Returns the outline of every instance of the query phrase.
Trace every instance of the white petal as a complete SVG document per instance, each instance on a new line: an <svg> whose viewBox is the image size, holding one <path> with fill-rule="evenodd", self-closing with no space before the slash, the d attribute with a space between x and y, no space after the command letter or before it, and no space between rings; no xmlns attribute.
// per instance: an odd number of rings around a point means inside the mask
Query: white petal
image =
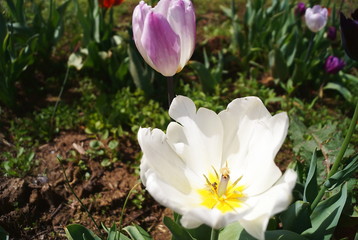
<svg viewBox="0 0 358 240"><path fill-rule="evenodd" d="M168 142L176 152L183 160L189 168L199 176L202 177L203 174L207 175L210 170L214 167L219 170L222 166L222 158L223 130L221 120L215 112L204 108L201 108L196 112L195 104L188 98L183 96L177 96L172 103L169 110L169 115L180 124L170 124L167 131Z"/></svg>
<svg viewBox="0 0 358 240"><path fill-rule="evenodd" d="M154 10L156 13L160 13L161 14L166 18L167 18L168 12L168 10L173 1L174 0L160 0L154 8Z"/></svg>
<svg viewBox="0 0 358 240"><path fill-rule="evenodd" d="M168 14L168 20L170 24L173 29L180 37L181 54L180 61L180 67L179 71L184 67L189 60L193 53L195 45L196 27L195 12L191 2L187 0L178 0L173 2L170 6Z"/></svg>
<svg viewBox="0 0 358 240"><path fill-rule="evenodd" d="M247 186L245 193L249 195L255 195L264 191L273 185L282 174L274 162L274 158L283 142L287 134L288 122L287 114L282 113L272 117L259 98L255 97L248 97L235 100L229 104L227 110L222 111L219 115L223 123L224 129L224 142L223 159L228 161L229 168L235 170L231 173L233 179L243 176L241 183Z"/></svg>
<svg viewBox="0 0 358 240"><path fill-rule="evenodd" d="M165 182L174 187L180 191L187 194L191 191L191 186L186 176L185 177L186 167L183 162L167 143L165 134L161 130L157 129L151 130L147 128L141 128L138 133L138 141L140 145L144 155L141 162L141 174L142 180L144 185L148 185L147 181L146 171L151 170L155 171L159 178L160 178Z"/></svg>
<svg viewBox="0 0 358 240"><path fill-rule="evenodd" d="M146 189L157 202L162 205L166 207L170 208L177 213L182 214L188 211L188 207L190 207L192 202L193 202L192 195L183 193L176 188L171 185L165 180L158 176L157 172L149 168L145 173L146 185Z"/></svg>
<svg viewBox="0 0 358 240"><path fill-rule="evenodd" d="M292 190L296 184L297 174L289 168L279 181L271 188L266 192L256 197L249 199L246 203L252 207L252 210L245 215L239 221L241 225L245 228L245 230L253 236L259 239L264 239L264 233L267 227L268 222L270 217L284 210L288 207L291 202L292 198Z"/></svg>
<svg viewBox="0 0 358 240"><path fill-rule="evenodd" d="M193 208L189 209L184 213L181 220L181 224L185 227L190 229L191 228L195 228L202 224L205 224L215 229L219 229L239 220L249 209L244 207L228 213L223 214L220 210L216 209L211 209L200 207Z"/></svg>

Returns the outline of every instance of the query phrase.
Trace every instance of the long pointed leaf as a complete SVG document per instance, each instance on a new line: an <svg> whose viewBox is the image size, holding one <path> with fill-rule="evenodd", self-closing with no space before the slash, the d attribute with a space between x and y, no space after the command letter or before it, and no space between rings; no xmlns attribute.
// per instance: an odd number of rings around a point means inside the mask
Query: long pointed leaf
<svg viewBox="0 0 358 240"><path fill-rule="evenodd" d="M333 235L334 230L337 225L346 202L348 194L347 193L347 183L345 183L342 188L340 192L329 198L319 203L312 213L311 218L312 224L312 228L309 229L303 232L302 235L310 239L315 239L327 240L331 239L332 233Z"/></svg>
<svg viewBox="0 0 358 240"><path fill-rule="evenodd" d="M303 199L305 202L309 202L312 203L316 197L318 193L317 176L317 156L316 151L314 151L312 156L309 170L306 181L304 191L304 195Z"/></svg>

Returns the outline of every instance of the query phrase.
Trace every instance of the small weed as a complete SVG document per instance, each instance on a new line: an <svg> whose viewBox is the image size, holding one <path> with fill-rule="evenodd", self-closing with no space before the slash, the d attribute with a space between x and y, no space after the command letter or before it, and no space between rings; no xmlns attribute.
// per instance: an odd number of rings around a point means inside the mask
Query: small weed
<svg viewBox="0 0 358 240"><path fill-rule="evenodd" d="M11 150L9 151L5 151L0 154L0 160L2 160L0 163L0 170L3 172L5 176L20 177L24 177L31 169L35 162L34 160L35 154L35 152L30 149L26 149L23 147L16 145L18 146L13 146Z"/></svg>

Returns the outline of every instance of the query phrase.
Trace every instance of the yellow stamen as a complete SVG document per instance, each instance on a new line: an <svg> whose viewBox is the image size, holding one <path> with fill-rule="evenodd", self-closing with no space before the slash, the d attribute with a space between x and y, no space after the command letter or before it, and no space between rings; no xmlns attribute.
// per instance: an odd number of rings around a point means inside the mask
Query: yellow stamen
<svg viewBox="0 0 358 240"><path fill-rule="evenodd" d="M209 174L208 176L204 175L206 183L206 187L198 190L199 195L200 195L202 200L201 205L207 207L211 209L215 208L219 209L223 213L230 211L235 211L235 209L242 206L245 195L243 192L246 186L241 185L237 185L242 177L239 177L233 184L230 180L230 173L229 169L226 164L226 166L220 170L221 175L220 179L216 170L213 167L214 173Z"/></svg>

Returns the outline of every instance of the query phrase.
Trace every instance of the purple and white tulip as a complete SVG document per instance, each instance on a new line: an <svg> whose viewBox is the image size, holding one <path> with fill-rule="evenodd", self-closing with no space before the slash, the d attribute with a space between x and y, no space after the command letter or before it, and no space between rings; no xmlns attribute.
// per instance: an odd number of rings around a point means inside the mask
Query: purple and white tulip
<svg viewBox="0 0 358 240"><path fill-rule="evenodd" d="M140 53L144 59L151 67L165 76L172 76L183 68L189 60L193 53L195 45L196 25L196 20L194 8L190 0L160 0L157 5L153 8L142 1L134 9L132 21L134 41Z"/></svg>
<svg viewBox="0 0 358 240"><path fill-rule="evenodd" d="M316 5L312 8L307 8L305 14L305 19L307 27L313 32L317 32L319 31L326 25L328 16L328 12L327 8L322 8L321 6L317 5Z"/></svg>

